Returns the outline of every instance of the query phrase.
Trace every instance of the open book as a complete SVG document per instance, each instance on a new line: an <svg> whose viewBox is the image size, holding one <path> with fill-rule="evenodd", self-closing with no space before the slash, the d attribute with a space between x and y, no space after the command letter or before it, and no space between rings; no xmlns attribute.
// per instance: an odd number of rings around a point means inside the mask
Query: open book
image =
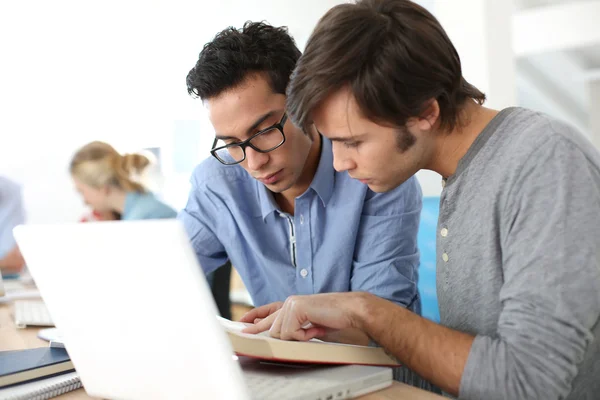
<svg viewBox="0 0 600 400"><path fill-rule="evenodd" d="M243 329L250 324L232 321L217 317L227 333L234 351L238 355L274 361L319 364L354 364L388 366L399 366L398 362L386 354L383 348L325 342L315 339L306 342L286 341L270 337L268 331L256 335L241 333Z"/></svg>

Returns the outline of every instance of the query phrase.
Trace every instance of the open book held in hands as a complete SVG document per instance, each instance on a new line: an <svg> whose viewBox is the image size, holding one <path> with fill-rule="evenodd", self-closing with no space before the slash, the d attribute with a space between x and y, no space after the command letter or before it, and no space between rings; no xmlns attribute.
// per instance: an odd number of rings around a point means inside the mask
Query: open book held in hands
<svg viewBox="0 0 600 400"><path fill-rule="evenodd" d="M217 317L227 333L234 352L238 355L267 360L286 362L318 364L352 364L386 366L399 366L398 362L385 353L383 348L326 342L316 339L305 342L293 341L286 341L270 337L268 331L255 335L240 332L250 324L232 321L219 317Z"/></svg>

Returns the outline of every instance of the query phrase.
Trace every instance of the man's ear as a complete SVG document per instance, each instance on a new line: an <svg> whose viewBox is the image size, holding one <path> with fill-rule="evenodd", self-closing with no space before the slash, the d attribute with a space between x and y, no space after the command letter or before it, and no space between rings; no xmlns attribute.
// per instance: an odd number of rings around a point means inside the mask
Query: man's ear
<svg viewBox="0 0 600 400"><path fill-rule="evenodd" d="M440 109L439 104L436 99L431 99L428 103L426 107L418 118L416 118L416 122L418 129L424 131L433 130L437 123L439 119L440 113Z"/></svg>

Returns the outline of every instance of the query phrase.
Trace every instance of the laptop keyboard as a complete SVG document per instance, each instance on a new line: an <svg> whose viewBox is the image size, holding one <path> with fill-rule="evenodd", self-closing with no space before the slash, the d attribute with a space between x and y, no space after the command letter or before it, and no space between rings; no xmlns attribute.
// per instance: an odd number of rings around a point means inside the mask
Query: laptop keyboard
<svg viewBox="0 0 600 400"><path fill-rule="evenodd" d="M42 301L19 300L14 302L14 313L15 325L19 328L23 328L27 326L54 326L53 322L46 306Z"/></svg>
<svg viewBox="0 0 600 400"><path fill-rule="evenodd" d="M332 386L331 381L312 377L304 379L298 379L298 377L272 376L255 375L246 373L244 378L253 399L283 399L290 398L290 394L300 397L304 394L315 393L321 392ZM313 400L337 400L347 398L348 393L338 390L323 396L315 396Z"/></svg>

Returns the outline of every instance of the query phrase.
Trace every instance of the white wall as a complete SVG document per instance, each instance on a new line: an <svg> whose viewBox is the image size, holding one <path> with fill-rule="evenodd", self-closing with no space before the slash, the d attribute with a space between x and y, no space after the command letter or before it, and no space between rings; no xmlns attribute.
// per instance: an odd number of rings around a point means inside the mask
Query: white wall
<svg viewBox="0 0 600 400"><path fill-rule="evenodd" d="M513 9L513 0L438 0L430 2L430 9L442 25L460 56L463 74L467 80L485 93L487 97L486 106L497 109L501 109L516 104L515 68L511 37L511 21ZM431 171L422 171L417 174L425 196L438 196L441 192L441 176Z"/></svg>
<svg viewBox="0 0 600 400"><path fill-rule="evenodd" d="M185 199L185 185L189 174L175 172L167 151L172 148L174 127L182 121L196 121L198 128L198 161L207 156L213 133L199 102L187 96L184 80L203 46L215 33L229 25L240 26L245 20L265 20L275 25L287 25L301 49L317 20L328 9L343 0L306 0L291 8L289 1L276 0L170 1L115 1L93 2L69 0L35 1L0 2L0 52L3 60L0 65L0 172L23 183L28 222L53 222L78 220L84 210L67 173L69 158L78 147L91 140L106 140L122 151L134 151L144 147L160 146L167 150L164 167L168 175L165 198L176 206L182 206ZM425 195L438 195L441 189L439 175L426 171L418 174ZM478 50L461 44L461 56L466 60L472 59ZM421 0L421 4L435 12L435 0ZM477 66L466 63L465 70L476 70ZM469 19L462 9L460 18Z"/></svg>
<svg viewBox="0 0 600 400"><path fill-rule="evenodd" d="M84 210L66 172L70 156L81 145L92 140L106 140L122 151L133 151L144 147L169 145L176 120L200 120L202 128L199 153L206 154L211 143L212 130L206 120L200 103L188 97L185 86L185 76L196 60L201 47L220 30L230 25L239 26L246 20L265 20L276 25L288 25L301 47L321 14L340 1L306 0L298 7L290 7L290 2L274 0L254 1L233 0L216 2L198 1L60 1L0 2L0 53L2 57L0 76L0 172L23 183L28 222L47 222L70 221L78 219Z"/></svg>

